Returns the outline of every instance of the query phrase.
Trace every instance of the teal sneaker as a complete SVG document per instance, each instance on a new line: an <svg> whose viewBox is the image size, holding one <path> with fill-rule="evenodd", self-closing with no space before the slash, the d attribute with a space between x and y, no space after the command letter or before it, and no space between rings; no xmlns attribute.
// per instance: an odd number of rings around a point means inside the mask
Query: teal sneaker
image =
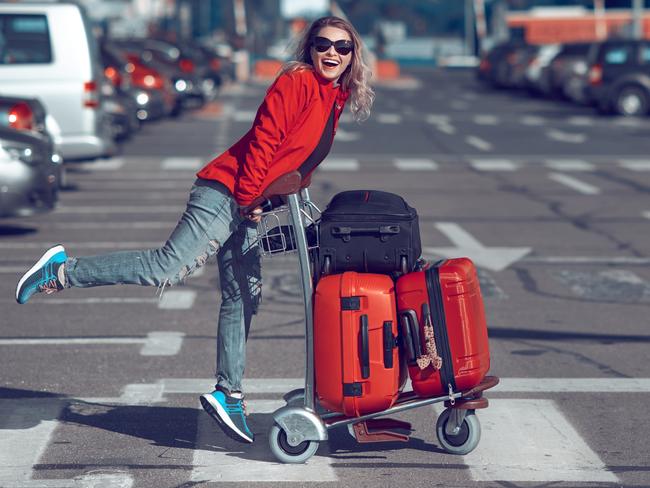
<svg viewBox="0 0 650 488"><path fill-rule="evenodd" d="M46 251L33 267L22 276L16 288L16 299L18 303L25 304L34 293L45 292L49 294L63 289L63 284L58 280L57 273L60 266L65 263L67 257L63 245L56 245Z"/></svg>
<svg viewBox="0 0 650 488"><path fill-rule="evenodd" d="M233 394L218 386L212 393L201 395L200 401L203 408L218 424L227 435L235 440L246 443L252 443L254 439L254 435L247 426L245 409L243 395L237 393Z"/></svg>

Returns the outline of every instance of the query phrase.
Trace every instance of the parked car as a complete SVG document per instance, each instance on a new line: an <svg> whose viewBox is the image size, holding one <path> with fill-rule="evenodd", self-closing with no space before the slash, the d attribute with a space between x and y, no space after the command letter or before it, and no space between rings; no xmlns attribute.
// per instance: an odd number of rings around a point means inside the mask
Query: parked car
<svg viewBox="0 0 650 488"><path fill-rule="evenodd" d="M509 40L494 46L482 56L477 72L477 77L481 80L487 82L496 87L507 87L510 75L510 67L516 58L516 50L525 45L521 40Z"/></svg>
<svg viewBox="0 0 650 488"><path fill-rule="evenodd" d="M138 56L132 56L131 60L118 48L105 38L100 44L101 57L104 68L104 73L116 90L124 93L133 100L135 116L139 121L148 121L155 120L170 114L176 104L174 92L170 81L165 79L160 73L146 66L140 60Z"/></svg>
<svg viewBox="0 0 650 488"><path fill-rule="evenodd" d="M525 73L526 84L529 91L534 94L539 95L544 95L550 93L550 64L561 48L561 44L549 44L540 46L534 56L530 59L527 67Z"/></svg>
<svg viewBox="0 0 650 488"><path fill-rule="evenodd" d="M58 2L0 3L0 93L22 96L38 96L42 101L51 119L50 125L57 148L65 159L89 159L112 154L115 150L110 124L101 102L101 71L96 44L83 9L74 3Z"/></svg>
<svg viewBox="0 0 650 488"><path fill-rule="evenodd" d="M174 110L175 114L186 108L199 108L205 103L205 96L201 87L201 79L193 72L194 66L192 61L179 55L177 51L173 49L168 53L166 48L161 46L159 41L151 42L145 39L120 39L112 41L128 55L131 61L136 55L144 64L169 78L177 95L177 104Z"/></svg>
<svg viewBox="0 0 650 488"><path fill-rule="evenodd" d="M569 43L561 46L559 51L550 63L548 71L549 75L548 91L546 94L553 97L572 98L569 93L576 88L576 82L571 82L570 77L585 75L587 71L587 56L592 43Z"/></svg>
<svg viewBox="0 0 650 488"><path fill-rule="evenodd" d="M45 122L46 114L42 104L35 99L0 96L0 218L6 217L25 216L53 209L57 201L62 171L62 160L55 151L52 139L47 131Z"/></svg>
<svg viewBox="0 0 650 488"><path fill-rule="evenodd" d="M589 92L594 104L601 113L614 113L626 116L639 116L646 115L650 109L650 41L642 40L620 40L616 39L596 44L594 48L590 53L588 74L589 78Z"/></svg>

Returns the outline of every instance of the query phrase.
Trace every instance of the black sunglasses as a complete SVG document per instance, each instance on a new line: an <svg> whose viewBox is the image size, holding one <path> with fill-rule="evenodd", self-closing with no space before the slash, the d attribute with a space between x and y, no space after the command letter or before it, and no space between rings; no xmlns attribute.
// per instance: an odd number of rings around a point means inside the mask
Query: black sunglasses
<svg viewBox="0 0 650 488"><path fill-rule="evenodd" d="M349 54L354 48L353 42L346 40L339 40L334 42L327 38L318 36L313 38L312 44L317 51L322 53L328 51L333 45L337 53L344 56Z"/></svg>

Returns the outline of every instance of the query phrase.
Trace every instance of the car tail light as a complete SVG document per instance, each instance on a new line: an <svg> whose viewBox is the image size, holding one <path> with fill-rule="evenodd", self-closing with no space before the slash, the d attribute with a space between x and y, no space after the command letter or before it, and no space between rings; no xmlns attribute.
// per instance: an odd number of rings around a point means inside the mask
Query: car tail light
<svg viewBox="0 0 650 488"><path fill-rule="evenodd" d="M180 60L179 65L182 71L186 73L191 73L193 72L195 67L193 62L189 59L185 58Z"/></svg>
<svg viewBox="0 0 650 488"><path fill-rule="evenodd" d="M120 87L122 83L122 77L119 71L113 67L111 66L105 68L104 72L107 78L110 80L114 87Z"/></svg>
<svg viewBox="0 0 650 488"><path fill-rule="evenodd" d="M213 58L210 62L211 69L215 71L219 71L221 68L221 63L220 59L216 58Z"/></svg>
<svg viewBox="0 0 650 488"><path fill-rule="evenodd" d="M598 64L592 66L591 67L589 71L589 81L591 85L597 85L601 83L602 81L602 75L603 73L602 66Z"/></svg>
<svg viewBox="0 0 650 488"><path fill-rule="evenodd" d="M98 84L94 81L84 82L84 90L83 107L94 108L100 107L99 106Z"/></svg>
<svg viewBox="0 0 650 488"><path fill-rule="evenodd" d="M9 109L8 114L9 127L19 130L33 130L35 125L33 112L28 104L21 101Z"/></svg>

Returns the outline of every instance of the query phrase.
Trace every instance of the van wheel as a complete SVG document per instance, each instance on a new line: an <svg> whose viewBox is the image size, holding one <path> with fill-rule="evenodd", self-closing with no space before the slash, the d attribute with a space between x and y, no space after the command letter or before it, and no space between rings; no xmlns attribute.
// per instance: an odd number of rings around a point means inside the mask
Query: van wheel
<svg viewBox="0 0 650 488"><path fill-rule="evenodd" d="M640 116L644 115L648 112L650 101L647 92L640 87L636 86L626 86L619 91L616 97L614 105L617 113L624 116Z"/></svg>

